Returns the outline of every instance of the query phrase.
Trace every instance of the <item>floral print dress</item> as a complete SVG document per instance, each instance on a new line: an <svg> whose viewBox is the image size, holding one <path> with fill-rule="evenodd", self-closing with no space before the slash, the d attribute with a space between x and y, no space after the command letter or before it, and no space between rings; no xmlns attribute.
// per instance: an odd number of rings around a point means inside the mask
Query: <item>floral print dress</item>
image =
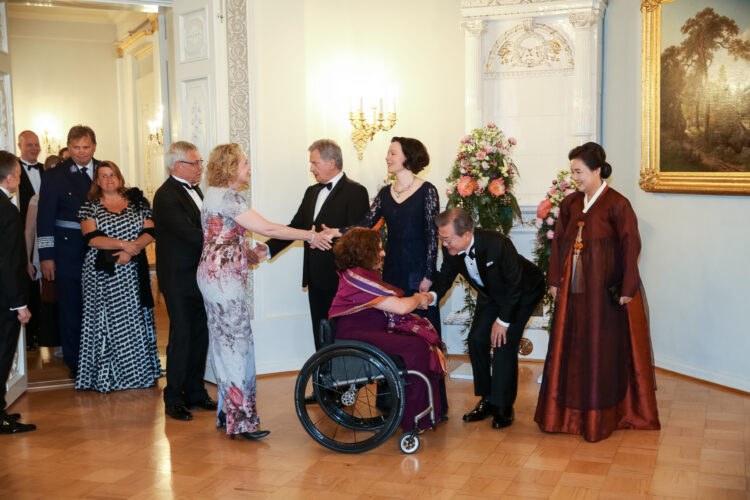
<svg viewBox="0 0 750 500"><path fill-rule="evenodd" d="M259 418L256 408L256 374L254 358L254 345L250 321L250 313L246 297L246 282L248 270L247 254L250 250L245 236L246 229L234 221L234 217L250 209L240 193L232 189L209 187L206 191L202 205L201 216L204 238L204 245L197 273L197 281L203 297L208 319L209 340L214 372L218 384L220 407L226 414L226 433L231 434L256 431L259 427Z"/></svg>

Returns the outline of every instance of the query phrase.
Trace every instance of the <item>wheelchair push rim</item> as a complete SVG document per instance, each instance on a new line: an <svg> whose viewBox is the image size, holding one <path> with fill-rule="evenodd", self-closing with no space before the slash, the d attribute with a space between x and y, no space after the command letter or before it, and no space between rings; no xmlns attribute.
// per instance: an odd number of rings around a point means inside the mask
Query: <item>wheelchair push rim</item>
<svg viewBox="0 0 750 500"><path fill-rule="evenodd" d="M344 345L338 344L327 347L315 354L303 367L298 376L295 388L295 407L298 418L309 435L323 446L335 451L345 453L359 453L373 449L383 443L394 433L402 418L404 405L403 382L393 361L378 349L365 343L352 342ZM306 405L305 398L313 395L318 403Z"/></svg>

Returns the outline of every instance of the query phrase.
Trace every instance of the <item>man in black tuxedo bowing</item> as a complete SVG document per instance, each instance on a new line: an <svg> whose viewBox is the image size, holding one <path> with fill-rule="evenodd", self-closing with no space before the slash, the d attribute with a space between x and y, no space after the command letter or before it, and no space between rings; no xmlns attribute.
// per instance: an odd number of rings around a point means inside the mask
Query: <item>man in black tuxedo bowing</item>
<svg viewBox="0 0 750 500"><path fill-rule="evenodd" d="M369 197L365 187L347 177L343 171L343 162L341 150L337 143L328 139L321 139L314 142L309 148L310 171L314 176L318 183L307 188L300 205L289 226L298 229L309 229L314 226L317 231L322 230L323 225L334 228L350 226L359 222L369 208ZM308 288L308 297L311 315L313 335L316 351L320 348L318 331L320 320L328 318L328 312L338 287L338 277L332 249L317 248L314 242L304 244L304 253L302 286ZM267 243L269 250L269 258L275 256L293 242L271 238Z"/></svg>
<svg viewBox="0 0 750 500"><path fill-rule="evenodd" d="M20 213L25 226L30 199L40 192L43 165L37 161L41 149L38 136L33 131L25 130L18 135L19 158L21 165L21 179L18 191ZM29 277L29 301L28 305L31 317L26 330L27 337L26 342L27 348L34 348L38 342L39 330L39 314L41 306L41 283L35 278Z"/></svg>
<svg viewBox="0 0 750 500"><path fill-rule="evenodd" d="M203 170L203 161L197 147L189 142L179 141L171 144L166 154L166 165L171 174L156 192L153 201L153 218L155 226L156 252L156 270L159 289L163 295L169 319L169 337L167 349L167 382L164 390L165 414L177 420L192 420L193 416L189 409L201 408L215 411L218 403L209 397L203 382L208 346L207 318L202 297L196 281L196 274L203 246L203 236L200 214L203 196L199 186Z"/></svg>
<svg viewBox="0 0 750 500"><path fill-rule="evenodd" d="M28 276L26 272L27 255L25 248L24 225L17 206L11 201L10 196L17 191L20 182L21 168L16 156L6 151L0 151L0 233L3 239L0 249L0 434L9 434L36 430L35 425L19 423L20 415L6 413L6 385L16 350L20 329L20 323L27 323L31 317L26 304L28 299Z"/></svg>
<svg viewBox="0 0 750 500"><path fill-rule="evenodd" d="M474 230L472 218L462 209L454 208L439 214L436 220L439 237L443 245L443 260L441 268L431 290L437 300L447 292L457 275L461 274L478 293L474 316L468 336L468 345L474 380L475 394L481 398L475 409L463 416L464 421L473 422L492 416L494 429L510 426L514 418L513 406L517 393L518 367L518 347L527 322L544 294L545 282L543 275L536 266L518 254L510 239L500 233L492 231ZM490 348L494 351L490 360Z"/></svg>

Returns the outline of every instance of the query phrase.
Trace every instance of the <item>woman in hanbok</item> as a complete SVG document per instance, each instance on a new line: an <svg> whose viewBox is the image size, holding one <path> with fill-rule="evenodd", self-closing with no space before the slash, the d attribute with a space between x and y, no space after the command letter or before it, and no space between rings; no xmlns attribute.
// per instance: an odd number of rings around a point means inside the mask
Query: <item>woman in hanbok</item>
<svg viewBox="0 0 750 500"><path fill-rule="evenodd" d="M641 248L636 216L627 199L602 181L611 175L612 167L606 161L606 154L600 145L589 142L570 151L572 177L581 190L567 196L562 202L552 244L548 278L551 294L557 298L535 420L543 431L581 434L588 442L606 439L616 429L660 429L655 393L654 368L645 298L638 270L638 258Z"/></svg>
<svg viewBox="0 0 750 500"><path fill-rule="evenodd" d="M445 361L441 350L444 346L430 321L411 313L419 307L424 308L434 300L429 292L417 292L406 298L403 291L383 281L380 270L385 256L378 232L363 228L352 228L334 245L334 252L339 272L339 287L329 313L329 318L337 318L336 339L358 340L374 345L388 354L398 355L402 358L407 369L420 371L429 378L433 393L436 419L439 423L443 414L438 390L445 373ZM404 394L405 402L401 426L404 431L414 430L415 416L430 406L426 385L417 376L407 375ZM429 428L433 423L427 418L422 418L418 424L419 430Z"/></svg>

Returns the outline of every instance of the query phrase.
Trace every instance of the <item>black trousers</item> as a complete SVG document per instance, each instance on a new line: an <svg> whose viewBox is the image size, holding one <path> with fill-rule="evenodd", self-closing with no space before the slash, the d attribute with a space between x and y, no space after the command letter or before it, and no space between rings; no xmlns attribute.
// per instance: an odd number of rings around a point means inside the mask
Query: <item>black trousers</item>
<svg viewBox="0 0 750 500"><path fill-rule="evenodd" d="M319 325L321 320L328 319L329 310L338 288L318 288L312 285L308 285L308 297L311 315L313 335L316 351L321 348L319 336Z"/></svg>
<svg viewBox="0 0 750 500"><path fill-rule="evenodd" d="M518 349L526 324L533 313L544 292L543 282L540 287L522 298L515 315L515 319L510 325L506 334L506 343L498 348L494 348L490 357L491 332L493 324L498 317L499 310L497 305L487 296L481 292L478 293L476 308L468 338L468 345L474 380L475 395L486 398L495 406L507 408L512 407L517 395L518 373Z"/></svg>
<svg viewBox="0 0 750 500"><path fill-rule="evenodd" d="M78 365L82 318L82 267L86 250L80 230L61 228L57 227L55 231L55 281L58 293L59 309L59 323L60 337L64 361L71 371L76 372Z"/></svg>
<svg viewBox="0 0 750 500"><path fill-rule="evenodd" d="M0 311L0 411L5 409L7 405L5 400L6 392L6 384L8 379L17 345L20 332L20 323L17 318L17 311L11 311L7 310Z"/></svg>
<svg viewBox="0 0 750 500"><path fill-rule="evenodd" d="M209 341L208 336L207 318L202 296L188 296L164 293L165 302L169 319L169 336L167 350L167 381L164 391L164 401L166 405L184 404L201 400L208 397L203 381Z"/></svg>
<svg viewBox="0 0 750 500"><path fill-rule="evenodd" d="M33 347L39 343L41 319L41 280L31 280L31 278L27 276L28 280L29 294L28 309L32 316L26 327L26 343L27 347Z"/></svg>

